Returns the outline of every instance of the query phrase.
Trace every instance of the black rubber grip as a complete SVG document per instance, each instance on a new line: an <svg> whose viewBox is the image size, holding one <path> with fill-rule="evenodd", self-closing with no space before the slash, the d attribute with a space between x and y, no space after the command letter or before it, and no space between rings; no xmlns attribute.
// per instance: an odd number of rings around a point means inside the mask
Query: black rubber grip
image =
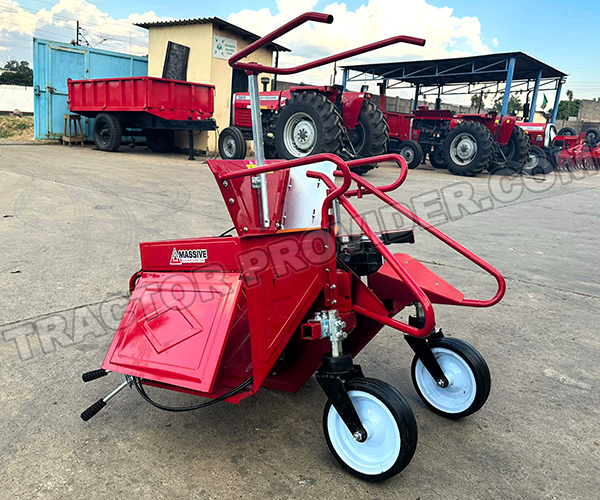
<svg viewBox="0 0 600 500"><path fill-rule="evenodd" d="M99 370L95 370L87 372L82 375L82 379L85 383L86 382L92 381L107 375L108 374L107 370L103 369L97 369Z"/></svg>
<svg viewBox="0 0 600 500"><path fill-rule="evenodd" d="M97 414L100 410L106 406L106 402L104 402L102 398L95 403L83 412L82 412L81 416L82 420L87 421L89 420Z"/></svg>

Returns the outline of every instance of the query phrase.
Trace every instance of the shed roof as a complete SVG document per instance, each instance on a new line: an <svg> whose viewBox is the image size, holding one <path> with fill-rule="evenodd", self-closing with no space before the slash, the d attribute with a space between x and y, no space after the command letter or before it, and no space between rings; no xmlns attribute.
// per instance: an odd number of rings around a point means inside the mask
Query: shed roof
<svg viewBox="0 0 600 500"><path fill-rule="evenodd" d="M515 65L513 81L526 80L535 80L538 72L542 71L542 79L563 78L566 74L522 52L509 52L447 59L425 60L349 65L342 68L367 74L372 78L391 79L427 86L434 86L451 84L472 83L504 82L507 78L510 59L515 58Z"/></svg>
<svg viewBox="0 0 600 500"><path fill-rule="evenodd" d="M135 23L134 24L142 28L149 29L155 27L168 27L190 25L197 25L210 23L219 26L219 28L233 32L252 42L257 40L261 37L257 35L220 18L216 17L206 17L204 18L197 18L163 21ZM284 52L290 52L291 50L281 45L272 42L266 46L272 50L276 50Z"/></svg>

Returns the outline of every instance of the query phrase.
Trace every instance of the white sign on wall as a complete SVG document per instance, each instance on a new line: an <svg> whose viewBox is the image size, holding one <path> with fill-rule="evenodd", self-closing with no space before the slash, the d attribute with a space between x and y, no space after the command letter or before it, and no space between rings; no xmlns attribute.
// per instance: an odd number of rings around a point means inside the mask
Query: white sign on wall
<svg viewBox="0 0 600 500"><path fill-rule="evenodd" d="M213 57L223 59L228 59L232 56L237 52L237 40L219 36L214 36L213 43Z"/></svg>

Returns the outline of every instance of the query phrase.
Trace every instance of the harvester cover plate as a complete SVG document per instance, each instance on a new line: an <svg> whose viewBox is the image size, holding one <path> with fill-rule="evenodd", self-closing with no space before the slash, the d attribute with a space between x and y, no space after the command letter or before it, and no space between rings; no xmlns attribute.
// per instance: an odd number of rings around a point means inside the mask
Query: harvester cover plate
<svg viewBox="0 0 600 500"><path fill-rule="evenodd" d="M102 366L106 369L163 383L208 393L212 390L242 288L239 273L214 273L193 272L189 273L142 273Z"/></svg>

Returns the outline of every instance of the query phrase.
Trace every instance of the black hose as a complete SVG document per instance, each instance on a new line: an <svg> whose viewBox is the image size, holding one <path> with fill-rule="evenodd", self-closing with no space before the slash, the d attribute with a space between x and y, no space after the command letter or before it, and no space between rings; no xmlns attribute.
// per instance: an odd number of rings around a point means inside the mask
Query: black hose
<svg viewBox="0 0 600 500"><path fill-rule="evenodd" d="M223 401L228 398L238 393L252 383L253 379L251 377L226 393L212 400L195 406L185 407L172 407L163 405L152 400L143 388L142 381L139 377L133 377L133 382L135 387L142 398L155 407L165 411L176 412L180 412L191 411L201 409Z"/></svg>

